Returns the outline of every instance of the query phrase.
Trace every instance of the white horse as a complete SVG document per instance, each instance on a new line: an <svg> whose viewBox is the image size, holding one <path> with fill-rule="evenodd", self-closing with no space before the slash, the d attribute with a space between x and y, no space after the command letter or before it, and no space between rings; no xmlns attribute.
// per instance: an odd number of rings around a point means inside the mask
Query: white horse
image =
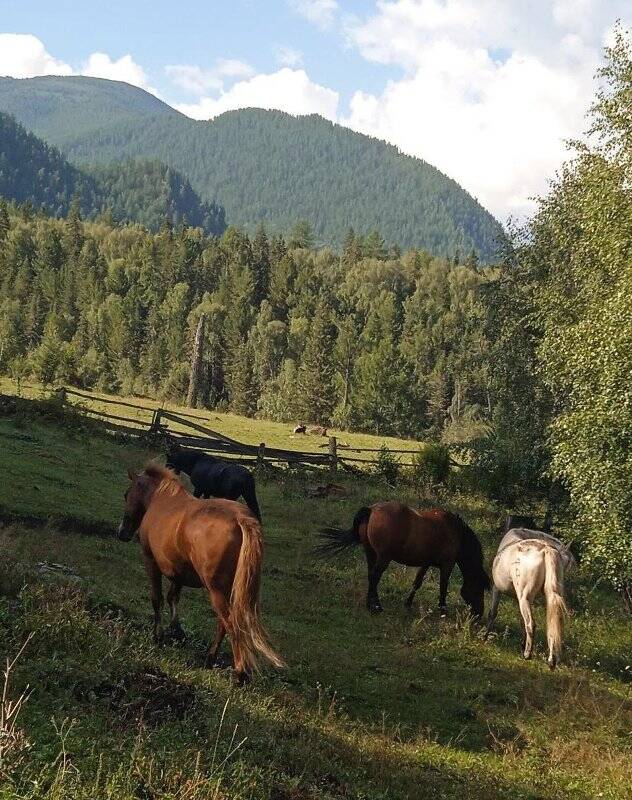
<svg viewBox="0 0 632 800"><path fill-rule="evenodd" d="M562 647L563 617L567 611L564 596L564 573L575 565L575 559L566 545L554 537L546 533L525 528L514 528L505 534L499 546L492 568L493 587L486 634L486 639L493 626L497 613L501 592L516 595L525 627L524 659L530 658L533 646L534 623L530 605L534 598L542 592L545 596L547 615L547 635L549 650L548 663L550 668L554 669L559 659Z"/></svg>

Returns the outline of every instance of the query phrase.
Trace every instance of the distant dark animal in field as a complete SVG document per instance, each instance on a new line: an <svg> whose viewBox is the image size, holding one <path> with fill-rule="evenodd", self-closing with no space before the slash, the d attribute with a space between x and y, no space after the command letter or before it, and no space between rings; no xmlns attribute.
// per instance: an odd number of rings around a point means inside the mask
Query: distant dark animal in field
<svg viewBox="0 0 632 800"><path fill-rule="evenodd" d="M167 467L178 473L183 472L189 476L194 489L194 497L215 497L236 500L242 496L248 506L261 521L261 514L256 494L254 477L248 469L241 465L229 463L202 452L181 447L176 443L172 443L167 452Z"/></svg>
<svg viewBox="0 0 632 800"><path fill-rule="evenodd" d="M326 483L328 484L309 487L306 492L308 497L319 498L333 496L349 496L349 490L343 486L333 483Z"/></svg>
<svg viewBox="0 0 632 800"><path fill-rule="evenodd" d="M335 555L350 547L362 544L365 551L368 569L368 588L366 604L371 613L383 611L378 594L378 585L384 571L392 561L408 566L419 567L412 589L405 604L410 607L428 569L432 567L440 568L440 583L439 602L441 615L446 616L446 598L449 580L455 564L459 565L463 578L461 594L476 618L480 617L484 610L484 592L491 584L484 568L482 548L476 535L459 516L441 509L419 511L397 502L384 502L360 509L355 516L351 529L325 528L319 533L325 541L317 550L324 555Z"/></svg>
<svg viewBox="0 0 632 800"><path fill-rule="evenodd" d="M306 425L301 423L301 424L296 425L292 432L295 434L305 434L306 432Z"/></svg>
<svg viewBox="0 0 632 800"><path fill-rule="evenodd" d="M263 659L278 667L283 666L283 661L270 644L259 617L258 603L263 547L261 525L249 509L241 504L226 500L200 500L192 497L183 487L173 472L156 465L149 465L139 474L128 473L132 484L125 494L125 510L118 532L119 539L129 541L138 529L144 562L151 586L151 598L154 611L154 637L158 642L162 637L162 576L167 577L171 583L167 596L171 612L171 626L174 632L182 634L176 608L183 587L205 588L218 618L218 626L215 638L209 648L205 664L210 667L215 661L224 636L228 632L232 645L236 677L241 684Z"/></svg>
<svg viewBox="0 0 632 800"><path fill-rule="evenodd" d="M327 436L327 429L323 426L313 426L307 429L307 433L320 436Z"/></svg>
<svg viewBox="0 0 632 800"><path fill-rule="evenodd" d="M525 628L523 651L524 658L529 659L532 653L535 627L531 611L531 602L540 594L544 594L547 610L547 637L549 648L548 661L550 668L554 669L559 660L562 647L563 620L566 609L564 597L564 573L575 566L575 560L568 546L546 532L519 527L507 531L501 540L492 568L493 586L486 636L491 632L498 610L501 592L514 595L518 601Z"/></svg>

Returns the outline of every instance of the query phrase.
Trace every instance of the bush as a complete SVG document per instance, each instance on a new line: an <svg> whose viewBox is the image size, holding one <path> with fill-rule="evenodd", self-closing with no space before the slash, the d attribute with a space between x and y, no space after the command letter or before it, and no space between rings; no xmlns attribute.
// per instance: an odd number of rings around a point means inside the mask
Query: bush
<svg viewBox="0 0 632 800"><path fill-rule="evenodd" d="M393 486L397 481L399 476L400 466L399 462L387 447L386 445L382 445L376 462L373 471L376 476L388 484Z"/></svg>
<svg viewBox="0 0 632 800"><path fill-rule="evenodd" d="M410 474L413 483L418 486L432 486L444 483L448 478L450 471L450 455L447 447L437 443L432 443L427 445L413 456L412 465Z"/></svg>

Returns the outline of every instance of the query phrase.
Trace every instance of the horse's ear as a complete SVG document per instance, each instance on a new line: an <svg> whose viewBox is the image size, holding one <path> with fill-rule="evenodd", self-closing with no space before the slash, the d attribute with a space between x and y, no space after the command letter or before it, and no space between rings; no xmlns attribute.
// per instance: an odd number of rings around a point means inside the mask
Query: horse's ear
<svg viewBox="0 0 632 800"><path fill-rule="evenodd" d="M128 477L130 481L134 482L136 475L131 469L128 469Z"/></svg>

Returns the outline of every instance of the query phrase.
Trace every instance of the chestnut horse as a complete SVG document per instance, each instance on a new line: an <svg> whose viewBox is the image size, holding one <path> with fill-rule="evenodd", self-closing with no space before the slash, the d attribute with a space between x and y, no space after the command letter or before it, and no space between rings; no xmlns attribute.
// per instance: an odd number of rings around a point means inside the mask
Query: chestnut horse
<svg viewBox="0 0 632 800"><path fill-rule="evenodd" d="M484 592L491 584L484 569L482 548L475 534L460 517L442 509L416 510L398 502L382 502L360 509L355 516L351 529L346 531L336 528L324 528L319 535L327 541L317 549L323 555L335 555L350 547L362 544L366 555L368 570L367 608L372 612L383 611L378 594L378 585L383 573L391 561L419 568L405 605L410 607L429 567L438 567L440 571L439 603L441 615L446 616L446 598L449 580L455 564L459 566L463 579L461 594L476 618L482 616L484 609Z"/></svg>
<svg viewBox="0 0 632 800"><path fill-rule="evenodd" d="M128 473L132 483L125 494L125 510L118 532L119 539L129 541L138 529L144 563L151 584L151 597L154 613L154 637L158 642L162 637L161 613L162 607L162 575L171 581L167 597L171 612L171 626L174 633L182 635L177 613L181 589L186 586L206 589L218 619L217 631L206 658L206 666L213 666L225 634L229 634L233 652L236 677L241 684L262 658L280 668L284 662L272 649L259 618L258 600L263 547L261 527L253 512L240 503L222 499L202 500L191 497L171 470L150 463L140 474Z"/></svg>

